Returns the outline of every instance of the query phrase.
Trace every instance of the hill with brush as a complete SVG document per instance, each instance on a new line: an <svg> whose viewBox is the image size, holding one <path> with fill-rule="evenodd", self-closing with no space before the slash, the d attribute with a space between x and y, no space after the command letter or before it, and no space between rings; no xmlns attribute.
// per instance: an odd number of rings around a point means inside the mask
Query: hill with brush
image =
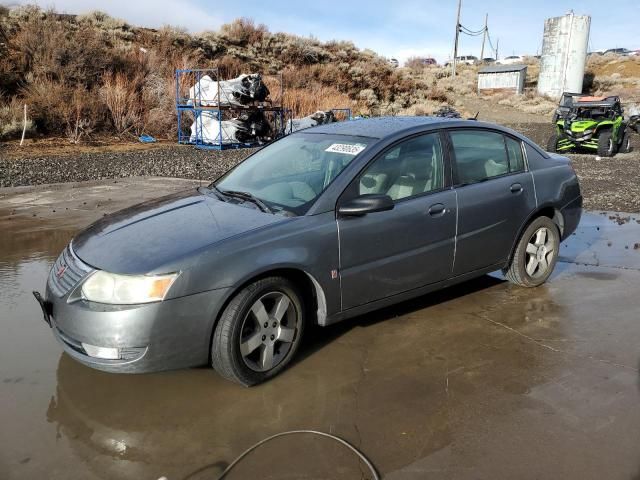
<svg viewBox="0 0 640 480"><path fill-rule="evenodd" d="M477 97L475 88L477 67L462 66L455 81L444 67L410 66L396 69L384 58L369 50L361 50L349 41L320 42L316 39L272 32L248 19L239 19L216 30L195 34L169 27L154 29L136 27L100 12L74 16L29 6L9 9L0 6L0 139L16 138L22 131L22 107L27 104L29 113L29 135L64 136L74 144L97 134L138 135L146 133L162 138L175 139L177 126L174 107L174 73L177 68L219 68L222 76L230 78L242 73L282 74L284 89L283 103L297 116L332 107L351 107L355 113L367 115L430 114L442 105L452 105L470 115L466 100ZM608 63L619 59L598 58L588 81L593 91L620 88L638 92L640 59L625 59L622 70ZM528 93L517 98L504 95L490 101L517 110L538 115L548 115L556 103L533 93L537 77L537 60L529 58Z"/></svg>

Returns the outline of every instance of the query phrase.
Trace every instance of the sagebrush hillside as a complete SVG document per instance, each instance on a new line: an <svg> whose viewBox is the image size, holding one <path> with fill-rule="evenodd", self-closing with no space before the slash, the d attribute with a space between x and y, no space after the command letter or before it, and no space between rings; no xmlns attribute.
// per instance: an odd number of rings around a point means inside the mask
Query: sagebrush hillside
<svg viewBox="0 0 640 480"><path fill-rule="evenodd" d="M463 106L459 98L475 95L477 67L462 67L455 81L447 69L440 67L395 68L384 58L369 50L359 50L353 43L344 41L321 42L315 39L270 32L265 25L255 25L251 20L239 19L214 31L192 34L170 27L152 29L135 27L100 12L77 16L59 14L31 6L8 9L0 6L0 139L15 137L22 132L23 104L28 106L30 135L37 134L64 136L75 143L97 133L135 134L148 133L161 138L175 138L174 73L176 68L199 68L218 67L227 79L242 73L282 74L285 91L283 103L297 115L305 115L319 109L350 107L358 114L427 114L444 104ZM531 92L519 98L501 97L495 101L545 115L553 109L554 103ZM629 88L638 89L637 76L606 70L606 79L618 84L630 78ZM537 77L536 65L533 59L528 84L534 88ZM596 90L599 84L596 76L589 80Z"/></svg>

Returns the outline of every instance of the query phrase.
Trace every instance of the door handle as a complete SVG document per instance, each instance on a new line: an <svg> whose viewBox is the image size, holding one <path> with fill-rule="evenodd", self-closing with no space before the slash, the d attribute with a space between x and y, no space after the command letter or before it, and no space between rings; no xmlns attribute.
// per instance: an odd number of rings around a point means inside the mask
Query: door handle
<svg viewBox="0 0 640 480"><path fill-rule="evenodd" d="M519 193L523 191L523 187L522 186L520 183L515 183L511 185L510 190L513 193Z"/></svg>
<svg viewBox="0 0 640 480"><path fill-rule="evenodd" d="M437 203L429 207L428 211L429 215L434 216L440 216L446 213L445 207L442 203Z"/></svg>

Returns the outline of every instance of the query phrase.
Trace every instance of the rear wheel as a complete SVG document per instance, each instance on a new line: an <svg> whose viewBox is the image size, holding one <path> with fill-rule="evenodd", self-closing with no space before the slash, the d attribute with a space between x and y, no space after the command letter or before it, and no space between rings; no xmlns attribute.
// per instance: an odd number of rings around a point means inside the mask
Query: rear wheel
<svg viewBox="0 0 640 480"><path fill-rule="evenodd" d="M304 305L302 297L295 286L288 279L281 277L269 277L257 281L242 289L231 301L222 314L214 331L211 354L213 368L223 377L246 386L258 384L276 375L286 367L299 347L304 327Z"/></svg>
<svg viewBox="0 0 640 480"><path fill-rule="evenodd" d="M525 287L537 287L546 281L552 273L557 261L560 241L560 236L557 226L549 217L538 217L526 228L519 241L512 259L511 263L505 273L506 278L514 284Z"/></svg>
<svg viewBox="0 0 640 480"><path fill-rule="evenodd" d="M557 151L557 146L559 138L558 134L556 132L549 137L547 144L547 148L546 150L551 153L556 153Z"/></svg>
<svg viewBox="0 0 640 480"><path fill-rule="evenodd" d="M619 151L622 153L630 153L633 149L631 145L631 140L630 135L628 131L625 131L623 135L622 141L620 145Z"/></svg>
<svg viewBox="0 0 640 480"><path fill-rule="evenodd" d="M616 151L616 146L613 140L611 130L603 130L598 137L598 147L597 151L599 156L606 157L611 157L615 155Z"/></svg>

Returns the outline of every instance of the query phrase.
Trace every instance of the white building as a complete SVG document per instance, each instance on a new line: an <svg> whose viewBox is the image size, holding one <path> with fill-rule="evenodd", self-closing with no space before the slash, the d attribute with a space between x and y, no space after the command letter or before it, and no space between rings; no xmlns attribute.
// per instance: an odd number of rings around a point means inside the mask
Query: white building
<svg viewBox="0 0 640 480"><path fill-rule="evenodd" d="M478 75L478 92L483 93L499 91L509 91L518 94L522 94L524 90L527 70L527 66L522 64L515 64L513 65L504 65L488 66L480 69Z"/></svg>

